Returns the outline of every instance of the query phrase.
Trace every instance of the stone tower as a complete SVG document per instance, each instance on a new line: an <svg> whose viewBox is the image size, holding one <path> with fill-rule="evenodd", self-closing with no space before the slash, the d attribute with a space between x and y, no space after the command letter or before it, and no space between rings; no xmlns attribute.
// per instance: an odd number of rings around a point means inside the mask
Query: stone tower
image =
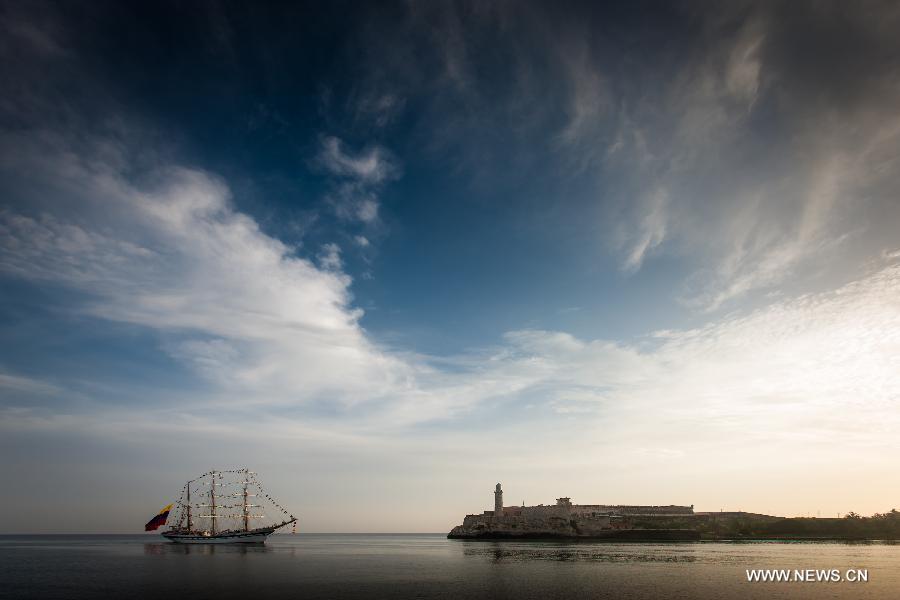
<svg viewBox="0 0 900 600"><path fill-rule="evenodd" d="M495 497L495 501L494 508L495 514L501 513L503 508L503 492L501 488L501 484L497 483L494 493Z"/></svg>

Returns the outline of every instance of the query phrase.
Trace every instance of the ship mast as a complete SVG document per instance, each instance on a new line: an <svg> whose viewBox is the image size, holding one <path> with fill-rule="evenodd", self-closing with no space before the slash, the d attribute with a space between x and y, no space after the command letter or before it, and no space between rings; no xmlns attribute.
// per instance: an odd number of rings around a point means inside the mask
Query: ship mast
<svg viewBox="0 0 900 600"><path fill-rule="evenodd" d="M243 517L244 531L249 531L249 516L248 493L248 480L249 476L248 469L244 468L243 493Z"/></svg>
<svg viewBox="0 0 900 600"><path fill-rule="evenodd" d="M170 526L170 531L166 531L163 536L175 542L188 543L204 543L210 541L261 541L276 530L296 522L296 518L290 514L263 490L253 471L245 468L220 471L212 470L188 481L182 490L179 500L178 524ZM277 523L251 527L251 519L266 519L266 514L252 514L251 508L270 506L282 512L287 519ZM192 489L194 483L200 486L210 485L207 503L207 491ZM268 503L252 504L250 499L265 496ZM205 523L195 522L195 518L212 519L208 528ZM194 514L193 501L196 501L201 514ZM242 498L242 504L231 503L229 499ZM216 493L216 486L227 487L220 493ZM218 518L229 519L225 524L219 524ZM244 480L237 480L235 476L243 476ZM242 511L238 514L234 509L239 507ZM226 486L240 486L237 490ZM231 519L238 521L235 525Z"/></svg>
<svg viewBox="0 0 900 600"><path fill-rule="evenodd" d="M216 513L215 492L214 492L216 484L215 479L216 471L211 471L210 498L210 506L211 510L210 515L211 522L210 526L211 534L214 535L216 534Z"/></svg>
<svg viewBox="0 0 900 600"><path fill-rule="evenodd" d="M187 484L187 493L186 497L187 507L187 525L188 531L193 531L192 510L191 503L190 490L190 486L191 482L189 481Z"/></svg>

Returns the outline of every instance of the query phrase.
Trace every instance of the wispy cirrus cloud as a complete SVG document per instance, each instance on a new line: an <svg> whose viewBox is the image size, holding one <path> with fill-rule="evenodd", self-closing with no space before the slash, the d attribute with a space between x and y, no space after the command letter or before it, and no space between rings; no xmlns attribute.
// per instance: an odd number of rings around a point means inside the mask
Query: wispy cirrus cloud
<svg viewBox="0 0 900 600"><path fill-rule="evenodd" d="M876 244L891 243L878 223L859 217L863 205L879 214L891 206L897 170L860 157L872 153L883 158L900 148L892 106L900 95L889 74L894 68L891 61L878 58L897 43L882 34L884 20L897 20L896 11L877 12L836 11L805 5L759 7L749 15L722 8L700 33L704 51L687 55L671 78L651 68L644 74L664 84L650 95L622 96L619 131L605 159L606 171L624 173L627 192L620 197L628 218L617 226L622 265L629 272L640 267L650 247L688 259L695 267L682 296L687 305L712 311L759 291L771 290L804 273L835 271L833 265L847 266L836 254L856 255L861 266L878 248L852 238L866 228L875 233ZM815 25L805 29L804 43L840 60L859 63L857 70L843 68L836 75L813 71L797 61L791 23L804 18ZM865 53L849 48L857 40L831 35L840 19L850 19L868 47ZM665 208L640 200L661 193L667 198ZM845 88L870 91L847 96ZM824 78L841 78L840 88Z"/></svg>
<svg viewBox="0 0 900 600"><path fill-rule="evenodd" d="M372 122L376 128L383 128L395 121L405 108L406 99L394 92L372 90L352 99L352 110L357 120L367 122Z"/></svg>
<svg viewBox="0 0 900 600"><path fill-rule="evenodd" d="M380 200L379 195L385 183L400 176L400 168L397 160L386 148L376 145L357 153L346 150L343 142L337 137L327 136L322 139L316 162L335 178L333 189L329 194L328 199L338 217L345 220L358 222L368 226L375 226L379 220Z"/></svg>
<svg viewBox="0 0 900 600"><path fill-rule="evenodd" d="M28 377L0 373L0 389L4 390L8 393L18 393L44 395L49 394L57 394L63 392L58 386L41 380Z"/></svg>
<svg viewBox="0 0 900 600"><path fill-rule="evenodd" d="M368 185L376 185L394 177L399 173L395 158L383 147L375 146L356 154L347 151L339 138L332 136L327 136L322 139L318 160L332 174L343 177L347 177Z"/></svg>
<svg viewBox="0 0 900 600"><path fill-rule="evenodd" d="M732 307L816 274L845 280L892 239L885 223L898 218L896 153L900 142L897 132L896 37L887 34L900 18L893 4L875 1L868 9L803 2L786 4L728 5L700 8L691 4L672 5L653 18L610 29L604 11L581 6L563 14L535 4L522 7L457 5L442 8L410 7L408 19L395 24L398 39L373 56L371 89L397 89L430 109L418 124L433 147L459 149L440 158L487 179L517 168L538 178L555 169L563 182L585 177L594 183L547 198L548 210L581 215L584 207L567 198L592 195L599 214L595 236L605 241L600 250L614 254L623 272L634 273L655 257L676 258L685 272L683 288L674 294L692 309L709 312ZM484 56L481 68L470 58Z"/></svg>

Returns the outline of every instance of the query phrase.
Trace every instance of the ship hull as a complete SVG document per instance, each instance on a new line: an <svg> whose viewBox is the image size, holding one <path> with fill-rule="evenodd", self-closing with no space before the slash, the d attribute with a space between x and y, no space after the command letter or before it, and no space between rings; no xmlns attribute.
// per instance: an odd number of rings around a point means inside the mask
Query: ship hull
<svg viewBox="0 0 900 600"><path fill-rule="evenodd" d="M193 533L168 532L161 534L167 539L172 542L182 544L260 544L264 543L266 539L275 529L266 528L243 532L230 532L213 535L206 535Z"/></svg>

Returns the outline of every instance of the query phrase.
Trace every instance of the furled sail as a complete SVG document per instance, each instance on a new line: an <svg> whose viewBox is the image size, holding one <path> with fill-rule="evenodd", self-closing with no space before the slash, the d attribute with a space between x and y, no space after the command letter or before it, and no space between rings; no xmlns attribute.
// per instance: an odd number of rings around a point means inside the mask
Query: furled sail
<svg viewBox="0 0 900 600"><path fill-rule="evenodd" d="M255 473L246 469L210 471L187 482L182 490L170 530L162 535L174 541L197 540L219 540L232 538L236 541L258 541L279 528L296 522L295 518L271 497L258 480Z"/></svg>

